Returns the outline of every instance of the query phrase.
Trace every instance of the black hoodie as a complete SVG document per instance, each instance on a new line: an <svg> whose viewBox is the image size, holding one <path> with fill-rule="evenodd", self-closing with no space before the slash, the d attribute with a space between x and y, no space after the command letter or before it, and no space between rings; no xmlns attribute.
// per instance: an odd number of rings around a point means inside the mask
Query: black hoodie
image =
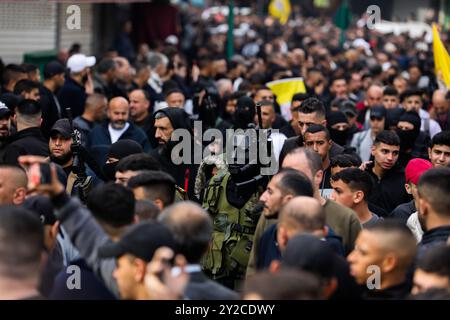
<svg viewBox="0 0 450 320"><path fill-rule="evenodd" d="M187 129L191 134L191 153L190 157L191 163L189 164L184 163L178 164L173 164L171 157L172 150L180 141L170 141L164 145L160 145L153 151L150 154L158 159L161 165L163 170L173 176L178 186L184 189L188 192L189 198L195 200L194 189L195 180L199 164L194 164L194 143L191 121L188 114L182 109L169 107L160 110L155 113L164 113L169 119L174 130L179 129Z"/></svg>
<svg viewBox="0 0 450 320"><path fill-rule="evenodd" d="M18 132L14 135L10 137L9 145L5 147L3 159L0 159L0 162L13 165L18 164L18 157L22 155L34 155L47 157L49 154L49 148L48 143L44 137L39 127L31 127Z"/></svg>

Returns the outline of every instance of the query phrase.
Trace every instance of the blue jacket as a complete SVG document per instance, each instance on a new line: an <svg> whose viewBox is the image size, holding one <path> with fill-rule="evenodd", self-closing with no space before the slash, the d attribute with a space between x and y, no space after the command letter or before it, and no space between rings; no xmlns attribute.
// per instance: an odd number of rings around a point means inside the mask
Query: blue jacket
<svg viewBox="0 0 450 320"><path fill-rule="evenodd" d="M111 146L111 138L109 133L108 126L109 122L107 120L101 124L97 125L93 128L89 134L88 139L89 142L88 147L91 148L95 146L104 145ZM125 139L129 139L133 140L137 142L141 145L145 152L148 152L152 150L151 146L146 135L143 130L139 128L135 125L133 123L129 123L130 125L128 129L120 136L119 140Z"/></svg>

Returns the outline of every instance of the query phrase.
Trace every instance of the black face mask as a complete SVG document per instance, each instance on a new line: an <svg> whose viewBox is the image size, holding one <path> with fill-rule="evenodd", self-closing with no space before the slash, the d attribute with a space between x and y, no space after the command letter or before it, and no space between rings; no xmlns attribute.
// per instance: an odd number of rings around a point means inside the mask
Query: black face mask
<svg viewBox="0 0 450 320"><path fill-rule="evenodd" d="M329 131L330 132L331 140L337 144L344 146L346 145L349 137L349 129L344 130L342 131L334 129L331 128Z"/></svg>
<svg viewBox="0 0 450 320"><path fill-rule="evenodd" d="M113 162L115 163L108 163L104 164L103 168L103 172L105 177L107 180L108 181L114 181L115 179L116 167L118 162Z"/></svg>
<svg viewBox="0 0 450 320"><path fill-rule="evenodd" d="M407 151L413 148L415 144L415 142L418 136L418 133L414 130L402 130L397 128L396 132L398 135L400 139L400 150L403 152Z"/></svg>
<svg viewBox="0 0 450 320"><path fill-rule="evenodd" d="M236 128L245 129L249 128L249 124L253 124L253 120L255 113L253 112L248 108L240 108L239 110L238 108L234 114L234 123Z"/></svg>

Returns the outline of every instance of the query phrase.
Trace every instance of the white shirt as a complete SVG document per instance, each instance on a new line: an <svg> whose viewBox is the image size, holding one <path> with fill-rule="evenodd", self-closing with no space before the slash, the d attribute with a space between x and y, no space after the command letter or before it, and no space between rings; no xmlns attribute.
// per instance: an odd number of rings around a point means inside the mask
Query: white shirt
<svg viewBox="0 0 450 320"><path fill-rule="evenodd" d="M111 124L108 125L108 130L111 138L111 142L112 144L118 141L119 139L125 131L129 128L130 124L127 122L123 128L119 130L112 128Z"/></svg>
<svg viewBox="0 0 450 320"><path fill-rule="evenodd" d="M351 142L351 147L354 147L356 150L356 152L360 157L363 162L368 161L371 155L371 147L373 143L371 128L367 130L361 132L355 133Z"/></svg>
<svg viewBox="0 0 450 320"><path fill-rule="evenodd" d="M417 243L419 243L421 242L424 231L423 231L419 220L418 211L416 211L408 218L407 222L407 226L411 231L416 239Z"/></svg>
<svg viewBox="0 0 450 320"><path fill-rule="evenodd" d="M434 138L432 137L443 130L441 128L440 126L435 120L430 118L430 116L428 112L422 109L419 110L419 115L421 119L421 131L426 132L426 122L428 121L429 130L430 138Z"/></svg>

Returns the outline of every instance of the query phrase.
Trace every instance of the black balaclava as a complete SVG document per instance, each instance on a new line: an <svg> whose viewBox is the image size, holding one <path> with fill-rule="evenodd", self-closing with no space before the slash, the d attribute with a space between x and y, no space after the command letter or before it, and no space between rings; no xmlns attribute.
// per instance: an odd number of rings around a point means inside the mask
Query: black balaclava
<svg viewBox="0 0 450 320"><path fill-rule="evenodd" d="M331 139L336 143L342 146L346 146L349 136L349 128L345 130L341 130L333 129L332 126L338 123L348 123L347 116L346 118L345 114L339 111L340 112L332 112L328 115L327 119L328 129L329 130Z"/></svg>
<svg viewBox="0 0 450 320"><path fill-rule="evenodd" d="M256 112L255 108L255 104L252 98L245 96L238 99L236 107L236 110L234 114L234 124L236 129L245 129L249 128L249 124L253 124L254 118Z"/></svg>
<svg viewBox="0 0 450 320"><path fill-rule="evenodd" d="M142 146L134 140L126 139L122 139L124 140L119 140L113 144L112 144L108 153L108 158L115 158L119 160L127 156L134 154L142 153L144 152ZM115 179L116 167L119 161L111 163L105 163L103 166L103 171L104 175L108 181L112 181Z"/></svg>
<svg viewBox="0 0 450 320"><path fill-rule="evenodd" d="M420 116L416 112L410 111L411 112L406 112L400 117L399 122L402 121L407 122L413 124L414 128L413 130L407 130L409 131L398 129L396 130L401 142L400 149L404 152L413 148L416 140L420 134L421 120Z"/></svg>
<svg viewBox="0 0 450 320"><path fill-rule="evenodd" d="M386 118L385 127L386 129L390 129L392 127L396 127L398 123L400 118L405 111L404 109L400 108L392 108L394 109L390 109L386 110Z"/></svg>

